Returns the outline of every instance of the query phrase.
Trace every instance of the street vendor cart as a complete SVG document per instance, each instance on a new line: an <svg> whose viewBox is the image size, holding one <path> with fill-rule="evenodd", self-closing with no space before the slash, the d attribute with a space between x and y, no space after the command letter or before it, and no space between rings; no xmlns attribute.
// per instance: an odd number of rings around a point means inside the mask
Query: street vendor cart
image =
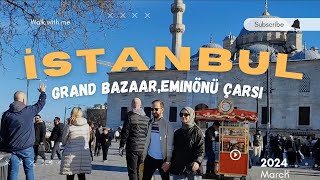
<svg viewBox="0 0 320 180"><path fill-rule="evenodd" d="M219 174L219 179L224 179L224 177L240 177L241 180L244 180L248 174L249 164L249 142L250 140L249 123L255 123L257 120L257 113L239 109L235 109L233 105L232 101L225 99L218 104L218 108L214 109L208 109L200 110L196 111L196 120L200 121L215 122L220 122L219 133L218 150L219 158L216 162L216 166L215 171L218 176Z"/></svg>

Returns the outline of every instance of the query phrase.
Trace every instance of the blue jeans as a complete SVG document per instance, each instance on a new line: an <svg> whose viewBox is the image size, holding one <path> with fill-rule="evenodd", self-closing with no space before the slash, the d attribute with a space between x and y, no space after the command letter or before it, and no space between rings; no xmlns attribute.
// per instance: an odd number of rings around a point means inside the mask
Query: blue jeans
<svg viewBox="0 0 320 180"><path fill-rule="evenodd" d="M33 147L29 147L29 148L23 150L11 152L12 153L9 164L8 175L8 180L18 180L19 174L19 167L20 159L22 160L24 169L26 176L26 180L34 180L34 173L33 169L34 159L34 151Z"/></svg>
<svg viewBox="0 0 320 180"><path fill-rule="evenodd" d="M214 172L214 170L215 156L214 152L209 151L208 153L207 151L207 160L206 167L207 165L206 174L210 174L210 173Z"/></svg>
<svg viewBox="0 0 320 180"><path fill-rule="evenodd" d="M194 175L173 175L173 180L187 180L185 179L190 180L202 180L202 176Z"/></svg>

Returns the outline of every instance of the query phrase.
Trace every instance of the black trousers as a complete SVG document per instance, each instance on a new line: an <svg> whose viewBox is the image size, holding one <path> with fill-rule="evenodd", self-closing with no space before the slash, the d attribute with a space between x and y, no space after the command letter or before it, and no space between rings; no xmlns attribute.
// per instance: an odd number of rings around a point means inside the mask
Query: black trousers
<svg viewBox="0 0 320 180"><path fill-rule="evenodd" d="M101 147L101 143L97 143L95 147L95 151L94 155L97 156L101 155L100 154Z"/></svg>
<svg viewBox="0 0 320 180"><path fill-rule="evenodd" d="M209 174L214 172L215 157L215 153L213 151L209 151L206 153L207 157L207 161L206 166L207 166L206 170L206 174Z"/></svg>
<svg viewBox="0 0 320 180"><path fill-rule="evenodd" d="M84 172L83 174L77 174L78 176L78 180L86 180ZM67 180L74 180L75 175L67 175Z"/></svg>
<svg viewBox="0 0 320 180"><path fill-rule="evenodd" d="M37 161L38 155L42 157L44 161L45 160L46 160L45 152L41 151L38 151L39 145L34 145L34 163L38 162Z"/></svg>
<svg viewBox="0 0 320 180"><path fill-rule="evenodd" d="M128 172L129 180L139 180L139 166L142 162L142 154L144 153L140 152L126 150L126 154L127 168Z"/></svg>
<svg viewBox="0 0 320 180"><path fill-rule="evenodd" d="M51 160L54 159L55 154L57 154L59 160L61 160L60 146L60 142L54 142L54 144L51 155Z"/></svg>
<svg viewBox="0 0 320 180"><path fill-rule="evenodd" d="M93 160L92 147L91 143L92 145L92 141L89 141L89 145L90 155L93 162Z"/></svg>
<svg viewBox="0 0 320 180"><path fill-rule="evenodd" d="M147 154L146 160L145 158L144 165L143 180L151 180L152 176L157 168L161 176L162 180L170 180L169 171L165 172L163 171L162 166L162 165L164 162L163 160L159 160L155 159L148 155Z"/></svg>
<svg viewBox="0 0 320 180"><path fill-rule="evenodd" d="M274 152L274 156L275 160L276 158L280 159L280 162L282 162L283 158L283 152L280 150L275 150Z"/></svg>
<svg viewBox="0 0 320 180"><path fill-rule="evenodd" d="M288 158L288 165L295 165L296 161L296 152L287 152Z"/></svg>
<svg viewBox="0 0 320 180"><path fill-rule="evenodd" d="M107 160L108 151L109 149L109 145L107 145L103 144L102 146L103 156L103 160Z"/></svg>

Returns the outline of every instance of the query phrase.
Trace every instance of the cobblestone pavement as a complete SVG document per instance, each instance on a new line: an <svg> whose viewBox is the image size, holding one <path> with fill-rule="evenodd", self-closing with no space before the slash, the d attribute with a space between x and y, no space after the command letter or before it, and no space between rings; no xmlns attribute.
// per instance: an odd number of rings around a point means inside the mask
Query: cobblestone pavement
<svg viewBox="0 0 320 180"><path fill-rule="evenodd" d="M109 151L108 160L106 163L102 162L102 156L94 157L94 161L92 163L92 174L86 176L88 180L124 180L128 179L126 165L125 156L121 157L119 156L117 151L119 146L117 143L113 143ZM255 166L251 169L247 178L252 180L267 179L274 179L305 180L311 180L320 179L320 171L313 171L310 167L302 166L298 168L263 168ZM39 161L34 168L36 180L64 180L67 178L65 176L59 175L59 170L60 164L57 164L58 160L56 158L53 162L53 164L47 165L42 165L39 157ZM276 178L276 173L282 173L286 171L288 171L289 178ZM22 167L20 167L20 176L19 180L25 180L24 172ZM270 175L269 178L261 178L262 170L265 174L267 170ZM158 175L155 175L156 180L160 180L162 178ZM51 157L48 153L46 157Z"/></svg>

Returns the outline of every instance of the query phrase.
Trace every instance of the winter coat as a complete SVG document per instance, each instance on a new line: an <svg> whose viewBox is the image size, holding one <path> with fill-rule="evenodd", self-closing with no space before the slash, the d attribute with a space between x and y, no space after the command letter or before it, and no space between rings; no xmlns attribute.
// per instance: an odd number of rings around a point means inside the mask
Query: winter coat
<svg viewBox="0 0 320 180"><path fill-rule="evenodd" d="M259 147L259 146L263 147L263 143L264 144L262 135L258 133L257 133L253 135L253 146Z"/></svg>
<svg viewBox="0 0 320 180"><path fill-rule="evenodd" d="M146 141L148 130L148 125L150 120L148 116L146 116L144 112L141 108L140 111L136 111L138 110L128 112L128 120L125 121L121 133L120 147L124 147L126 144L126 149L129 151L143 152Z"/></svg>
<svg viewBox="0 0 320 180"><path fill-rule="evenodd" d="M90 128L88 124L86 119L81 117L76 119L74 125L66 125L63 132L62 141L64 148L62 155L60 170L60 174L65 175L81 174L82 173L90 174L92 169L91 162L91 157L89 148Z"/></svg>
<svg viewBox="0 0 320 180"><path fill-rule="evenodd" d="M213 153L213 139L215 136L214 130L215 131L213 126L210 126L205 132L205 150L207 154Z"/></svg>
<svg viewBox="0 0 320 180"><path fill-rule="evenodd" d="M174 142L172 156L171 164L171 168L170 172L173 174L178 175L183 175L187 174L200 175L202 174L202 167L201 165L203 160L204 154L204 139L203 135L201 131L197 126L194 126L186 130L181 128L177 130L174 134ZM199 165L199 169L195 172L192 171L192 163L196 161Z"/></svg>
<svg viewBox="0 0 320 180"><path fill-rule="evenodd" d="M110 146L111 144L112 139L112 135L110 132L106 134L103 133L101 136L101 142L102 146ZM109 141L106 141L107 140Z"/></svg>
<svg viewBox="0 0 320 180"><path fill-rule="evenodd" d="M61 142L62 140L63 131L64 125L63 123L58 124L60 125L55 125L51 133L50 140L56 142Z"/></svg>
<svg viewBox="0 0 320 180"><path fill-rule="evenodd" d="M35 135L35 141L34 145L39 145L41 143L45 143L46 141L46 127L44 122L40 122L38 123L34 123Z"/></svg>
<svg viewBox="0 0 320 180"><path fill-rule="evenodd" d="M13 102L5 113L3 113L1 121L0 140L0 149L7 152L22 150L33 146L35 142L35 136L33 120L36 114L40 112L44 106L46 101L46 93L41 93L37 102L37 103L31 106L27 106L21 102L17 101Z"/></svg>
<svg viewBox="0 0 320 180"><path fill-rule="evenodd" d="M170 123L163 118L161 118L158 122L160 138L161 147L162 157L163 155L163 160L167 162L171 162L172 153L173 147L173 136L174 132ZM151 139L152 125L153 124L155 120L153 119L150 124L148 130L147 138L144 149L143 154L143 160L145 159L148 153L149 147L151 143Z"/></svg>
<svg viewBox="0 0 320 180"><path fill-rule="evenodd" d="M101 143L101 135L100 128L96 128L95 133L96 143L97 145Z"/></svg>
<svg viewBox="0 0 320 180"><path fill-rule="evenodd" d="M287 152L296 152L297 151L296 144L294 140L289 139L286 141L285 148Z"/></svg>

